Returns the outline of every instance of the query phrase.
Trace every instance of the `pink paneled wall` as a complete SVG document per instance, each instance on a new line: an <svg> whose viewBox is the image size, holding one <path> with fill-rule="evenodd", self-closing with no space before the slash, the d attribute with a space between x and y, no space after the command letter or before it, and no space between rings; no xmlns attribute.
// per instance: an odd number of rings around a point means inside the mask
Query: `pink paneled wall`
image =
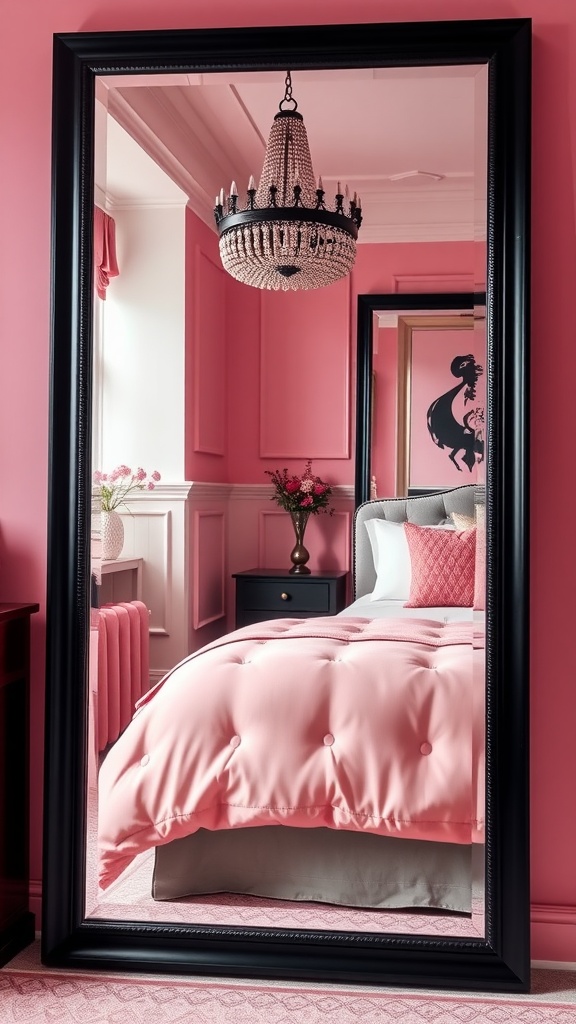
<svg viewBox="0 0 576 1024"><path fill-rule="evenodd" d="M263 292L261 298L261 337L260 426L259 455L266 459L307 459L348 460L350 456L349 417L349 347L350 281L347 277L323 289L300 292ZM341 471L336 470L331 479L337 483Z"/></svg>
<svg viewBox="0 0 576 1024"><path fill-rule="evenodd" d="M0 9L0 93L3 97L0 129L4 152L0 197L4 244L0 250L0 439L12 438L13 443L0 443L0 599L41 602L41 612L34 617L32 652L32 777L31 866L36 888L41 877L41 826L45 613L48 426L51 81L52 33L212 26L363 21L530 17L534 18L532 323L533 377L531 455L532 481L532 550L531 571L533 640L531 670L532 726L532 841L533 955L537 958L576 961L576 901L574 783L576 772L574 661L570 647L576 603L573 575L576 541L572 523L576 488L571 382L576 373L576 347L571 329L576 262L575 198L576 186L576 6L572 0L415 0L361 0L352 8L347 0L294 0L289 8L260 0L219 0L192 6L185 0L124 0L104 5L98 0L5 0ZM392 269L372 262L367 246L362 248L352 282L353 291L390 291ZM238 300L245 331L257 318L253 298L247 295ZM255 353L246 353L245 375L257 366ZM242 436L253 439L254 423L246 423ZM396 261L404 260L405 246L394 246ZM451 259L445 272L455 271Z"/></svg>
<svg viewBox="0 0 576 1024"><path fill-rule="evenodd" d="M472 242L360 244L352 277L321 290L301 293L257 292L229 281L227 298L229 378L229 479L234 482L265 483L264 470L286 465L292 472L301 470L307 456L313 459L313 471L335 484L354 484L354 408L357 294L396 292L397 277L410 276L414 281L429 276L426 287L433 291L446 290L443 281L448 277L451 282L467 268L470 282L473 274L474 246Z"/></svg>
<svg viewBox="0 0 576 1024"><path fill-rule="evenodd" d="M228 474L227 437L228 431L227 382L224 370L226 363L226 317L227 277L220 263L217 236L187 207L186 222L185 330L186 335L185 376L186 415L185 420L185 477L189 480L225 481Z"/></svg>

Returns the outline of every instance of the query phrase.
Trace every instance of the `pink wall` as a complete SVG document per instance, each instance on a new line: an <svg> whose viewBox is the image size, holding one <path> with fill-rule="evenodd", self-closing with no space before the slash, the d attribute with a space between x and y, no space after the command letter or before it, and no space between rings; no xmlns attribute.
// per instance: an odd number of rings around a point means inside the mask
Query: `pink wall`
<svg viewBox="0 0 576 1024"><path fill-rule="evenodd" d="M328 8L321 0L294 0L289 8L260 0L217 0L193 7L185 0L117 0L115 4L92 0L4 0L1 10L0 37L4 43L0 72L3 153L0 203L5 244L0 249L0 291L2 371L0 378L0 438L12 437L17 443L1 445L0 462L3 483L0 500L0 598L42 602L33 628L32 805L32 875L41 878L40 858L45 579L48 374L51 72L52 32L166 28L200 26L365 21L530 17L534 18L533 305L532 559L531 563L533 640L531 680L532 708L532 893L534 905L534 957L576 961L576 902L574 784L576 769L574 670L570 642L576 602L573 574L564 570L575 562L576 541L570 512L576 487L570 379L576 374L576 352L571 325L576 264L575 196L576 130L576 6L572 0L449 0L359 0L352 10L348 0L332 0ZM362 290L379 290L383 283L364 279ZM563 514L556 515L556 495Z"/></svg>
<svg viewBox="0 0 576 1024"><path fill-rule="evenodd" d="M313 471L332 483L353 485L355 460L354 417L357 294L386 293L397 291L395 277L432 275L436 279L425 286L433 291L442 288L442 277L469 270L469 282L473 277L474 243L449 243L360 244L352 277L317 291L294 293L253 291L230 281L227 298L229 378L229 479L235 482L265 483L264 470L286 465L290 471L301 472L306 456L313 459ZM341 416L348 404L349 416Z"/></svg>
<svg viewBox="0 0 576 1024"><path fill-rule="evenodd" d="M185 480L226 481L228 472L228 432L227 381L222 369L226 362L226 310L228 289L227 276L220 263L217 236L192 211L186 208L186 223L185 329L186 335L185 376Z"/></svg>

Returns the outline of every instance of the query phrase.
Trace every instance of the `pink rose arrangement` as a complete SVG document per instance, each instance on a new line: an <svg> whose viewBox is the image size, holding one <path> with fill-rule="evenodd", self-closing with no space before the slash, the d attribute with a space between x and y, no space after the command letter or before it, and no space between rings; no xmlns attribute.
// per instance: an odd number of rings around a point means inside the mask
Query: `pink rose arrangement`
<svg viewBox="0 0 576 1024"><path fill-rule="evenodd" d="M313 514L323 512L333 515L334 509L329 504L329 499L332 493L331 487L317 476L313 475L311 467L312 463L309 459L301 476L289 475L287 469L272 471L265 471L272 481L274 488L274 493L271 499L288 512L304 511Z"/></svg>
<svg viewBox="0 0 576 1024"><path fill-rule="evenodd" d="M155 470L149 475L143 468L139 467L134 471L126 465L120 465L110 473L106 473L96 470L93 475L93 480L100 493L102 511L111 511L122 505L126 505L126 500L129 494L136 490L153 490L161 477L160 473Z"/></svg>

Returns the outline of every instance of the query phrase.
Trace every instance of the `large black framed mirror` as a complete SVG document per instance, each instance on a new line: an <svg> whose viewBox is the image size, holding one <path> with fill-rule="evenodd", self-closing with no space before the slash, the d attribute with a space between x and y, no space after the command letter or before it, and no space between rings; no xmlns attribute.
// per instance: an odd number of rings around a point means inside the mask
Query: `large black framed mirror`
<svg viewBox="0 0 576 1024"><path fill-rule="evenodd" d="M51 461L50 468L48 645L42 958L51 965L265 977L523 991L529 984L527 573L528 530L527 479L528 425L527 393L530 26L529 20L483 21L59 35L54 43ZM485 934L477 939L396 933L262 928L89 919L85 916L88 714L92 381L92 235L95 89L100 75L178 73L333 68L382 68L486 64L489 77L486 297L489 395L486 429L488 454L487 497L488 563L486 708L487 794Z"/></svg>

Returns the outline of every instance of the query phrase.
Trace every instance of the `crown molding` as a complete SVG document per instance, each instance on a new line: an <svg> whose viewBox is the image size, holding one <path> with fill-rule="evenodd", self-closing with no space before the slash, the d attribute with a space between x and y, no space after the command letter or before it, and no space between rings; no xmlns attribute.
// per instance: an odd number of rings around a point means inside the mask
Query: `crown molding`
<svg viewBox="0 0 576 1024"><path fill-rule="evenodd" d="M408 184L391 180L389 176L359 178L353 184L363 199L364 219L359 238L359 244L478 240L478 229L474 224L474 182L469 174L447 174L441 181L425 186L415 187L411 178L406 179ZM198 119L195 111L186 105L180 95L169 99L150 87L145 98L140 97L138 109L118 90L112 88L108 95L108 111L142 148L165 172L187 196L187 206L214 232L214 198L197 180L199 169L207 160L220 181L221 176L219 168L229 162L229 156L222 147L213 153L202 133L202 123L198 122L199 138L188 149L190 156L185 163L175 155L173 148L182 150L182 139L194 140L195 122L190 125L186 116ZM108 209L169 208L180 204L169 202L120 201L108 194ZM323 179L328 191L337 179L332 175ZM158 133L158 123L169 125L162 139ZM237 167L232 176L237 178L242 169ZM250 126L242 119L246 131Z"/></svg>
<svg viewBox="0 0 576 1024"><path fill-rule="evenodd" d="M108 111L128 133L187 196L187 205L209 226L214 230L213 202L195 180L190 173L126 100L121 94L114 90L109 94ZM123 202L123 208L142 206L141 202L130 204Z"/></svg>
<svg viewBox="0 0 576 1024"><path fill-rule="evenodd" d="M109 202L108 197L105 191L96 183L94 186L94 198L95 204L106 210L109 208Z"/></svg>

